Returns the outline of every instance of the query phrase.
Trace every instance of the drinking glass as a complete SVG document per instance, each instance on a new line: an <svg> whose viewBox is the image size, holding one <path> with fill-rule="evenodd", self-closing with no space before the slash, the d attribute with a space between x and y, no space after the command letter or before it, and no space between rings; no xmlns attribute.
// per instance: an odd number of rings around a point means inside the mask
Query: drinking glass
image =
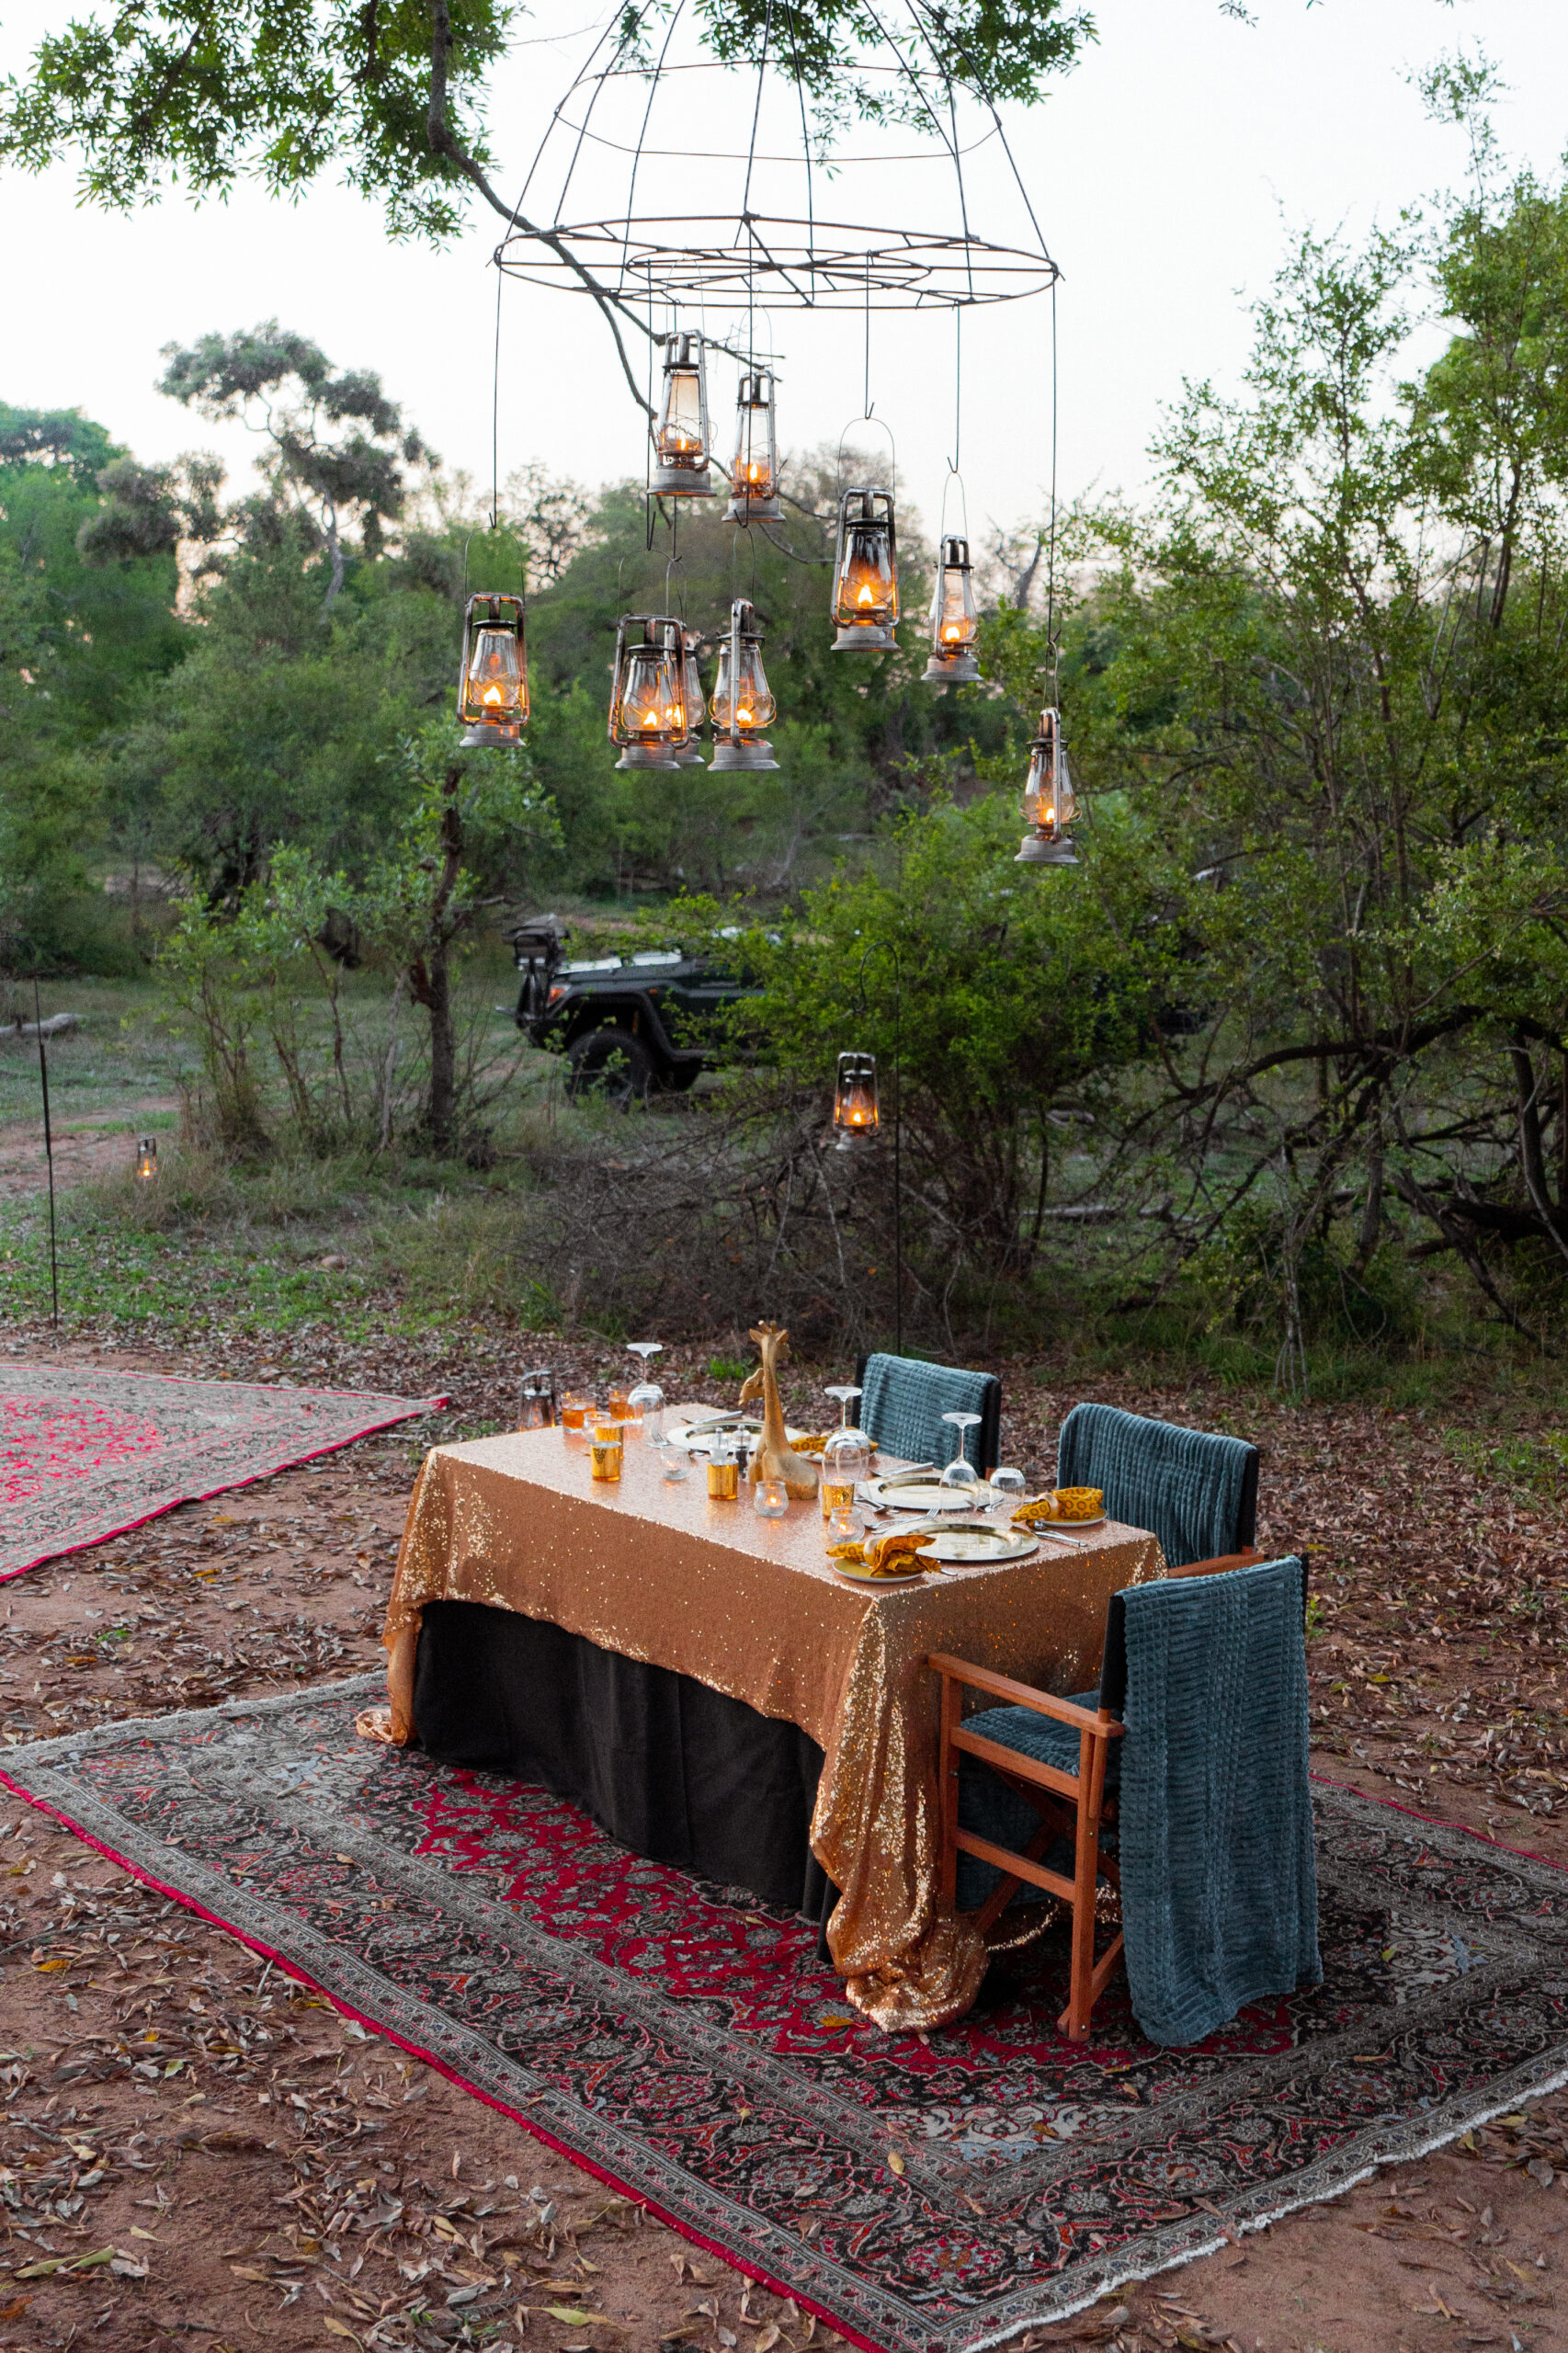
<svg viewBox="0 0 1568 2353"><path fill-rule="evenodd" d="M555 1383L553 1373L547 1369L539 1369L524 1375L521 1383L517 1428L521 1430L553 1427L556 1417Z"/></svg>
<svg viewBox="0 0 1568 2353"><path fill-rule="evenodd" d="M976 1413L949 1412L943 1415L942 1420L955 1427L956 1452L954 1458L940 1473L939 1483L944 1487L969 1495L983 1484L978 1472L968 1461L963 1450L967 1429L979 1424L983 1417Z"/></svg>
<svg viewBox="0 0 1568 2353"><path fill-rule="evenodd" d="M631 1388L623 1377L612 1382L608 1392L608 1407L609 1414L621 1422L627 1422L631 1417L630 1408Z"/></svg>
<svg viewBox="0 0 1568 2353"><path fill-rule="evenodd" d="M641 1425L644 1439L651 1439L662 1430L665 1397L662 1388L649 1378L648 1358L662 1352L663 1344L653 1341L629 1344L629 1351L638 1355L642 1363L642 1378L630 1392L627 1401L629 1416L633 1423Z"/></svg>
<svg viewBox="0 0 1568 2353"><path fill-rule="evenodd" d="M990 1486L999 1506L998 1518L1005 1524L1023 1496L1025 1485L1024 1475L1014 1468L998 1468L991 1473Z"/></svg>
<svg viewBox="0 0 1568 2353"><path fill-rule="evenodd" d="M596 1410L596 1400L592 1393L575 1389L568 1389L560 1400L560 1420L564 1442L570 1446L581 1446L585 1443L585 1427Z"/></svg>
<svg viewBox="0 0 1568 2353"><path fill-rule="evenodd" d="M840 1401L841 1426L830 1435L823 1452L820 1495L824 1518L829 1518L835 1510L855 1505L858 1483L870 1474L871 1445L862 1430L848 1422L849 1403L863 1393L858 1387L844 1385L829 1387L824 1393Z"/></svg>
<svg viewBox="0 0 1568 2353"><path fill-rule="evenodd" d="M608 1483L618 1483L621 1480L624 1456L624 1425L619 1420L599 1420L595 1422L591 1445L591 1475L594 1480Z"/></svg>

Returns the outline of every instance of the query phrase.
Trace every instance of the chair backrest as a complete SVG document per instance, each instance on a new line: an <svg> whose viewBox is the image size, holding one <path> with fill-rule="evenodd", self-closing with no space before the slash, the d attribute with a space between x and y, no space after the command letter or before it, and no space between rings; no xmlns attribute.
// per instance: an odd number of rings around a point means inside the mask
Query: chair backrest
<svg viewBox="0 0 1568 2353"><path fill-rule="evenodd" d="M1200 1617L1204 1612L1204 1589L1224 1586L1235 1592L1232 1580L1255 1580L1260 1591L1287 1570L1299 1581L1301 1604L1296 1613L1303 1646L1307 1588L1306 1566L1302 1556L1290 1554L1273 1562L1249 1563L1206 1577L1153 1580L1150 1584L1117 1591L1109 1597L1099 1687L1099 1706L1120 1719L1125 1712L1128 1677L1127 1651L1127 1607L1130 1596L1137 1596L1137 1607L1173 1614L1178 1609L1190 1619L1194 1607L1180 1599L1186 1594L1199 1597L1195 1607ZM1194 1661L1199 1674L1206 1672L1199 1661Z"/></svg>
<svg viewBox="0 0 1568 2353"><path fill-rule="evenodd" d="M1167 1563L1173 1567L1244 1550L1252 1545L1256 1532L1258 1449L1240 1439L1180 1427L1099 1404L1078 1404L1063 1420L1058 1446L1057 1484L1099 1487L1109 1517L1151 1530L1159 1540Z"/></svg>
<svg viewBox="0 0 1568 2353"><path fill-rule="evenodd" d="M995 1376L878 1352L859 1360L856 1377L862 1392L858 1412L860 1426L881 1449L910 1461L930 1461L941 1465L953 1459L956 1432L941 1419L949 1410L980 1414L980 1423L964 1432L966 1458L983 1474L998 1464L1001 1386Z"/></svg>

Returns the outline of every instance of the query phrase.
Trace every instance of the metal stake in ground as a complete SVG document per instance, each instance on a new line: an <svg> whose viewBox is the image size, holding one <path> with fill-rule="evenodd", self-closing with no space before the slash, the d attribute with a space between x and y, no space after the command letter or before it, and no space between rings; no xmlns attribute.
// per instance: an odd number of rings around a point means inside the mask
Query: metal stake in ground
<svg viewBox="0 0 1568 2353"><path fill-rule="evenodd" d="M51 1291L51 1318L54 1328L58 1329L59 1316L55 1197L52 1157L52 1143L46 1050L38 981L35 975L35 1026L39 1049L44 1134L48 1176Z"/></svg>

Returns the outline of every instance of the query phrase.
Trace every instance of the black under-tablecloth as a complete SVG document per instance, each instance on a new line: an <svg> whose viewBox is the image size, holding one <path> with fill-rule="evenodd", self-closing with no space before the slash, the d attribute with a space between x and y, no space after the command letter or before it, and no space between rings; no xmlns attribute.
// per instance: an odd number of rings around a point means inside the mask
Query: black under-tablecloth
<svg viewBox="0 0 1568 2353"><path fill-rule="evenodd" d="M824 1923L837 1895L811 1850L808 1833L824 1753L799 1726L770 1718L684 1674L623 1656L547 1621L475 1603L445 1599L426 1604L415 1664L414 1717L419 1742L439 1761L535 1781L579 1804L619 1842L648 1858L751 1893L771 1905Z"/></svg>

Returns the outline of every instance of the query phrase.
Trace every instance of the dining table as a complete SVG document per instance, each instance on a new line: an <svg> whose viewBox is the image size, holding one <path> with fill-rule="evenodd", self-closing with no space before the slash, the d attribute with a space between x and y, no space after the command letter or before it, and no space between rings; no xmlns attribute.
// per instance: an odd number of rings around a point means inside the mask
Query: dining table
<svg viewBox="0 0 1568 2353"><path fill-rule="evenodd" d="M583 1802L616 1836L656 1859L683 1859L778 1898L793 1882L780 1846L801 1837L832 1901L825 1942L848 2001L887 2031L927 2031L962 2016L975 1999L991 1951L984 1938L940 1898L937 1772L939 1684L926 1659L940 1651L1062 1696L1096 1684L1110 1595L1166 1573L1156 1538L1115 1521L1040 1534L1027 1557L943 1567L905 1578L852 1582L830 1560L818 1501L794 1501L781 1518L761 1518L743 1480L738 1502L710 1497L700 1459L687 1480L666 1481L658 1452L629 1430L619 1482L597 1481L580 1435L550 1427L433 1448L411 1495L386 1620L389 1704L361 1718L363 1730L401 1745L419 1741L437 1758L532 1777Z"/></svg>

